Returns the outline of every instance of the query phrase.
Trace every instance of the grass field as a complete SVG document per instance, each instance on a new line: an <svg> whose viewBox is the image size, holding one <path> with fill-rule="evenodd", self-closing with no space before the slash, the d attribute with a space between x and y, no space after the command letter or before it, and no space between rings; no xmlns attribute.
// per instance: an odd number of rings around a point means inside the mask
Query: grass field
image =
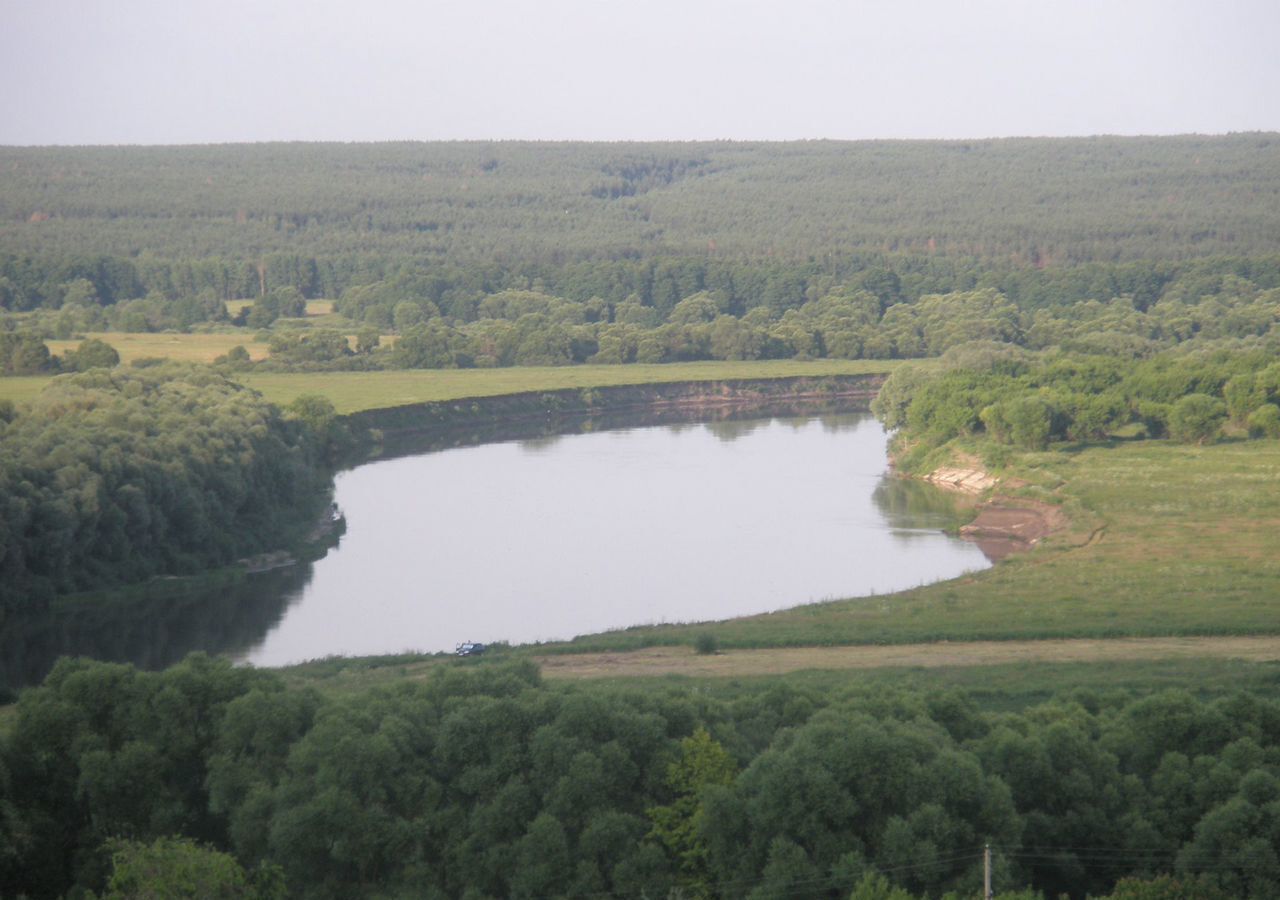
<svg viewBox="0 0 1280 900"><path fill-rule="evenodd" d="M306 314L307 318L326 317L334 315L334 301L324 299L306 300ZM236 317L245 309L253 306L255 299L237 299L225 301L225 306L230 317Z"/></svg>
<svg viewBox="0 0 1280 900"><path fill-rule="evenodd" d="M427 402L528 392L638 384L736 379L890 372L894 362L825 360L806 362L780 360L748 362L706 362L651 365L538 367L487 369L317 373L313 374L245 373L238 378L277 404L287 404L302 393L319 393L329 398L340 413Z"/></svg>
<svg viewBox="0 0 1280 900"><path fill-rule="evenodd" d="M719 674L673 671L638 675L620 672L590 676L606 678L612 683L661 692L695 687L699 693L729 698L774 687L789 687L831 697L846 692L894 690L964 690L985 708L1010 710L1041 702L1068 689L1087 692L1101 698L1117 692L1145 693L1174 687L1208 699L1241 690L1271 692L1280 689L1280 663L1217 655L1127 659L1114 656L1086 660L1048 659L974 664L892 665L856 668L824 668L817 659L812 665L781 673L762 667L736 666L739 671ZM442 667L489 666L522 654L517 650L502 656L475 660L403 658L399 657L328 659L279 670L292 685L313 687L332 695L351 695L383 686L428 678ZM555 672L544 669L544 678L570 685L574 680L557 678Z"/></svg>
<svg viewBox="0 0 1280 900"><path fill-rule="evenodd" d="M268 343L254 341L255 332L221 333L140 333L108 332L89 334L85 337L100 339L115 348L120 355L122 364L127 365L139 358L163 358L189 362L211 362L237 345L244 346L253 360L264 359L268 354ZM61 356L79 346L82 341L78 340L51 340L46 342L52 354ZM0 380L0 391L5 390Z"/></svg>
<svg viewBox="0 0 1280 900"><path fill-rule="evenodd" d="M318 393L329 398L341 414L418 403L536 391L637 384L734 379L879 373L891 371L896 362L828 360L806 361L776 360L747 362L705 362L653 365L542 367L487 369L312 373L237 373L236 380L257 390L273 402L284 406L301 394ZM257 359L266 354L266 345L248 343L236 335L112 334L101 336L118 349L125 363L135 358L161 356L207 362L241 342ZM50 377L0 378L0 397L20 402L36 394ZM79 342L49 342L75 345Z"/></svg>
<svg viewBox="0 0 1280 900"><path fill-rule="evenodd" d="M47 376L23 376L21 377L6 377L0 378L0 400L9 400L19 404L32 399L52 379Z"/></svg>
<svg viewBox="0 0 1280 900"><path fill-rule="evenodd" d="M1280 635L1230 637L1119 638L1022 641L937 642L926 644L858 645L835 647L789 647L739 650L701 655L688 646L657 647L626 653L567 654L537 657L545 677L575 679L657 676L675 674L702 677L740 677L752 675L779 674L815 669L847 671L898 668L951 668L1013 664L1101 663L1211 658L1280 663Z"/></svg>

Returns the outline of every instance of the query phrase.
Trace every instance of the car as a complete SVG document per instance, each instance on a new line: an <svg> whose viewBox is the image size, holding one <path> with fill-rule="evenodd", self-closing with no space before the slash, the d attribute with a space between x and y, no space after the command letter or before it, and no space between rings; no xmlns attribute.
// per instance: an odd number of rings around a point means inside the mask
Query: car
<svg viewBox="0 0 1280 900"><path fill-rule="evenodd" d="M456 654L461 657L482 655L486 649L484 644L467 641L456 645Z"/></svg>

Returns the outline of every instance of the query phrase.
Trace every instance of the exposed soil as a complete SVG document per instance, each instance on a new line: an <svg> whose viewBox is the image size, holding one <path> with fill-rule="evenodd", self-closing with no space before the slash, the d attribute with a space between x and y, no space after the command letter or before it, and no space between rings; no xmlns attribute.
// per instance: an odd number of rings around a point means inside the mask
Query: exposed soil
<svg viewBox="0 0 1280 900"><path fill-rule="evenodd" d="M995 497L982 506L976 518L960 529L961 536L976 543L985 555L994 562L1002 559L1013 553L1030 549L1045 537L1067 525L1067 517L1059 506L1020 498Z"/></svg>
<svg viewBox="0 0 1280 900"><path fill-rule="evenodd" d="M1063 511L1054 505L1027 499L1004 496L993 496L978 505L978 514L974 520L960 529L960 536L976 543L989 560L996 562L1012 554L1030 549L1048 535L1065 527L1069 523ZM980 495L996 487L1000 482L981 468L980 462L974 458L965 456L958 459L956 466L939 468L924 476L923 480L944 489L972 496ZM1012 488L1021 483L1010 482L1007 487Z"/></svg>
<svg viewBox="0 0 1280 900"><path fill-rule="evenodd" d="M542 656L535 658L546 678L636 677L670 675L738 677L777 674L805 670L845 670L902 667L932 668L989 665L1026 662L1087 662L1197 658L1225 658L1252 661L1280 661L1280 636L1234 637L1130 638L977 642L784 648L727 651L712 655L697 655L691 646L659 647L627 652Z"/></svg>
<svg viewBox="0 0 1280 900"><path fill-rule="evenodd" d="M998 481L986 472L976 468L941 467L926 475L923 480L945 489L971 494L979 494L995 486Z"/></svg>

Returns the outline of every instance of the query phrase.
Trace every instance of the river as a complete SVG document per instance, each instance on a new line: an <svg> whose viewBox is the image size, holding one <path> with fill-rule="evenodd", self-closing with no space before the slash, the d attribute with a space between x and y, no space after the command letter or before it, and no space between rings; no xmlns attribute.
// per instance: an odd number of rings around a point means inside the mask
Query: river
<svg viewBox="0 0 1280 900"><path fill-rule="evenodd" d="M886 434L872 416L856 413L623 429L485 444L372 462L338 474L334 497L346 516L346 533L324 558L211 591L166 596L162 584L151 595L89 610L63 604L29 624L10 622L0 640L5 680L14 685L37 679L56 653L77 653L157 667L199 648L257 665L274 666L332 655L449 651L461 641L529 643L648 623L701 621L769 611L815 601L890 592L989 566L978 547L944 533L956 514L940 492L887 476Z"/></svg>

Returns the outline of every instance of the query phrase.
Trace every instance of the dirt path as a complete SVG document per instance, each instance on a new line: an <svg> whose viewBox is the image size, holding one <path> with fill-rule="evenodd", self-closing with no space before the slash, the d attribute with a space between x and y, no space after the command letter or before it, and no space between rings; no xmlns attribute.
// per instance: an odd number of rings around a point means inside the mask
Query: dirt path
<svg viewBox="0 0 1280 900"><path fill-rule="evenodd" d="M889 667L940 667L990 665L1021 662L1077 662L1195 658L1227 658L1254 661L1280 661L1280 636L1250 637L1131 638L912 644L884 646L809 647L727 651L714 655L696 655L691 647L661 647L629 652L558 655L535 657L546 678L630 677L671 674L730 677L777 674L809 669L865 669Z"/></svg>

